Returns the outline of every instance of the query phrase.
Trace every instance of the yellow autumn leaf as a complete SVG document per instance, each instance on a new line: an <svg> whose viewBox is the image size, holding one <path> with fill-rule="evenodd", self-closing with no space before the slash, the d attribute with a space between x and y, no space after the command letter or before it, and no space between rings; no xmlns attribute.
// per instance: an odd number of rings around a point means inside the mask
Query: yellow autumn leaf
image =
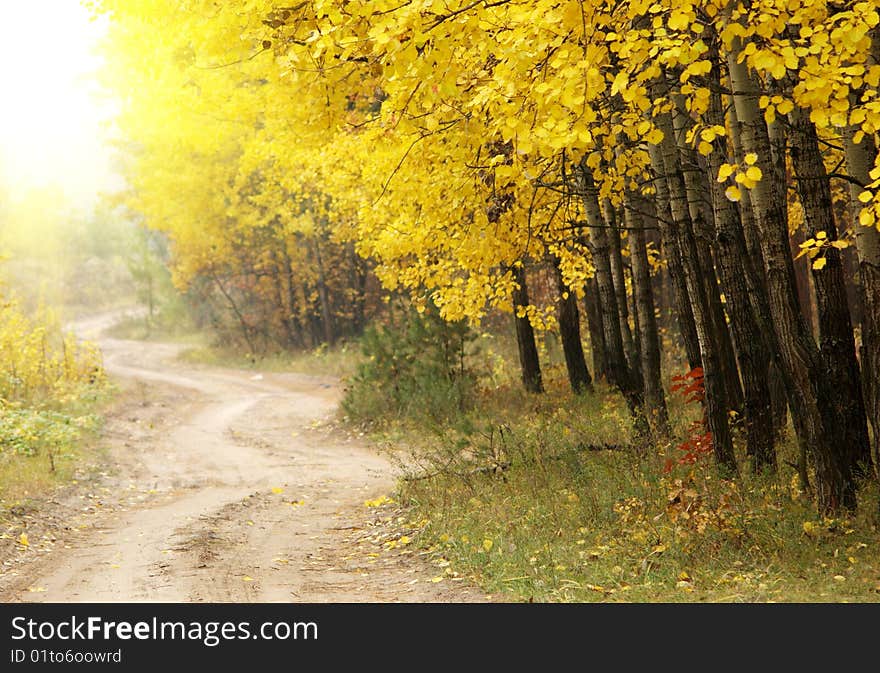
<svg viewBox="0 0 880 673"><path fill-rule="evenodd" d="M794 108L794 103L788 100L783 100L776 106L779 114L788 115Z"/></svg>
<svg viewBox="0 0 880 673"><path fill-rule="evenodd" d="M271 490L273 494L280 494L285 490L281 487L273 487Z"/></svg>
<svg viewBox="0 0 880 673"><path fill-rule="evenodd" d="M25 547L29 547L29 541L28 537L26 533L21 533L21 534L19 538L19 544Z"/></svg>
<svg viewBox="0 0 880 673"><path fill-rule="evenodd" d="M663 140L664 136L663 132L660 129L654 128L644 138L646 142L653 145L657 145Z"/></svg>
<svg viewBox="0 0 880 673"><path fill-rule="evenodd" d="M873 198L872 192L866 190L861 192L858 197L859 201L863 203L869 203Z"/></svg>
<svg viewBox="0 0 880 673"><path fill-rule="evenodd" d="M759 181L762 177L762 171L756 166L750 166L746 171L746 177L751 181L755 182Z"/></svg>
<svg viewBox="0 0 880 673"><path fill-rule="evenodd" d="M744 159L745 163L749 165L753 165L757 162L758 156L756 153L750 152L745 155Z"/></svg>
<svg viewBox="0 0 880 673"><path fill-rule="evenodd" d="M812 266L813 270L822 270L826 266L827 260L825 257L821 257L814 260Z"/></svg>
<svg viewBox="0 0 880 673"><path fill-rule="evenodd" d="M670 30L675 30L682 31L687 29L690 24L690 17L684 11L678 10L673 10L670 15L667 24Z"/></svg>
<svg viewBox="0 0 880 673"><path fill-rule="evenodd" d="M245 575L242 577L242 581L247 582L251 582L255 580L251 577L247 575Z"/></svg>
<svg viewBox="0 0 880 673"><path fill-rule="evenodd" d="M719 168L717 179L718 182L723 182L727 180L734 172L736 168L735 164L723 163Z"/></svg>
<svg viewBox="0 0 880 673"><path fill-rule="evenodd" d="M735 202L739 201L741 198L741 192L739 188L735 186L729 186L725 191L725 195L728 200Z"/></svg>
<svg viewBox="0 0 880 673"><path fill-rule="evenodd" d="M483 540L482 544L482 548L487 552L491 551L491 548L492 550L494 544L493 540L487 538Z"/></svg>
<svg viewBox="0 0 880 673"><path fill-rule="evenodd" d="M364 501L364 506L370 508L374 508L382 506L382 505L394 503L394 500L386 495L382 495L374 499Z"/></svg>

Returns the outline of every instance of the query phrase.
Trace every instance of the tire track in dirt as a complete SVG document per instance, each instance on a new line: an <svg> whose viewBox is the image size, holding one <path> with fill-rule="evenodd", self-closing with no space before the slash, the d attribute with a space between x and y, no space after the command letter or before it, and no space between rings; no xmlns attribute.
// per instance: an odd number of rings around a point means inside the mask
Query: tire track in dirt
<svg viewBox="0 0 880 673"><path fill-rule="evenodd" d="M175 359L182 346L99 338L115 317L110 315L77 324L80 336L99 340L108 373L130 387L140 387L140 408L128 407L109 420L105 436L114 473L101 486L101 508L82 512L65 535L42 554L22 558L0 577L0 599L5 601L346 602L466 602L486 599L479 590L465 582L430 582L437 572L422 555L408 549L392 552L370 543L394 519L389 512L365 510L363 502L393 489L395 472L389 460L348 438L313 429L334 413L340 390L333 379L294 374L264 374L209 367L185 366Z"/></svg>

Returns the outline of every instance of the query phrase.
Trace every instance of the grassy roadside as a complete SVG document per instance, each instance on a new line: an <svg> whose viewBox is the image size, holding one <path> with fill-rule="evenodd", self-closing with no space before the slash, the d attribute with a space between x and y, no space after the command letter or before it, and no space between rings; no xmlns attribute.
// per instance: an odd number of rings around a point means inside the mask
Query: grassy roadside
<svg viewBox="0 0 880 673"><path fill-rule="evenodd" d="M311 375L325 375L343 378L349 377L354 372L361 357L356 344L341 343L331 347L323 346L315 349L299 352L278 352L255 356L244 354L237 350L203 344L188 347L178 358L186 363L269 372L293 372Z"/></svg>
<svg viewBox="0 0 880 673"><path fill-rule="evenodd" d="M188 362L262 370L330 374L346 378L350 395L374 394L379 400L347 405L346 422L398 457L407 472L394 497L404 509L400 535L429 554L437 568L436 583L470 578L488 593L507 600L578 602L611 601L654 602L880 602L880 493L874 484L863 489L861 511L850 519L829 520L819 517L789 464L795 462L796 449L790 434L780 449L779 474L752 476L746 469L738 480L721 480L706 457L681 464L679 445L696 416L695 408L671 396L670 409L677 436L664 445L640 451L630 445L632 427L619 395L600 383L594 393L575 397L568 391L563 366L551 350L545 367L546 395L525 395L518 384L511 345L485 334L472 346L480 365L475 371L475 385L465 407L445 405L441 415L424 412L442 386L430 379L431 370L418 370L427 379L407 391L407 404L396 413L374 414L377 409L388 411L388 382L356 380L364 359L357 346L347 345L294 355L282 354L256 359L201 345L181 355ZM425 348L412 350L423 360Z"/></svg>
<svg viewBox="0 0 880 673"><path fill-rule="evenodd" d="M195 327L190 320L169 321L161 318L148 327L144 317L132 317L119 322L106 332L112 338L151 341L169 341L187 345L178 358L183 363L269 372L295 372L313 375L328 375L342 378L352 376L361 358L358 344L343 341L330 347L323 345L317 348L298 352L284 351L269 352L257 355L244 353L238 348L215 344L211 334Z"/></svg>
<svg viewBox="0 0 880 673"><path fill-rule="evenodd" d="M776 476L743 475L739 481L721 480L707 461L663 471L669 447L662 447L641 456L626 448L625 410L608 390L574 400L558 388L539 401L526 401L501 389L481 408L483 428L464 449L483 458L481 467L490 467L501 455L506 469L487 469L439 460L437 443L448 442L463 446L463 437L435 438L431 457L421 464L434 467L402 481L398 497L420 529L419 544L433 552L442 579L470 576L485 590L525 601L748 602L880 601L880 548L876 486L865 488L861 513L849 520L823 520L800 490L794 471L784 466ZM398 432L398 439L425 442L413 429ZM795 448L788 442L782 451L793 455Z"/></svg>
<svg viewBox="0 0 880 673"><path fill-rule="evenodd" d="M485 335L476 339L470 351L472 389L436 406L438 389L459 390L443 379L450 368L425 365L430 330L394 353L374 352L372 362L350 382L343 406L348 422L366 430L378 444L396 453L407 472L395 497L406 510L413 541L431 554L438 569L437 582L469 577L488 593L520 601L747 602L763 601L794 602L880 601L880 493L875 482L864 486L860 511L847 520L820 518L794 471L797 449L790 430L779 449L779 473L752 476L741 454L742 476L723 480L714 468L710 456L683 447L700 415L700 403L669 396L674 438L653 447L631 445L632 426L621 397L605 385L597 385L595 392L575 397L568 389L563 366L551 356L545 369L546 395L525 395L518 384L511 346ZM397 389L407 391L394 408L387 401ZM743 452L743 437L737 436L738 451Z"/></svg>
<svg viewBox="0 0 880 673"><path fill-rule="evenodd" d="M41 501L50 499L55 492L75 480L84 467L100 460L98 441L105 411L113 400L114 388L107 383L88 391L55 410L22 409L11 411L7 409L0 419L4 448L0 453L0 527L10 523L20 511L37 509Z"/></svg>

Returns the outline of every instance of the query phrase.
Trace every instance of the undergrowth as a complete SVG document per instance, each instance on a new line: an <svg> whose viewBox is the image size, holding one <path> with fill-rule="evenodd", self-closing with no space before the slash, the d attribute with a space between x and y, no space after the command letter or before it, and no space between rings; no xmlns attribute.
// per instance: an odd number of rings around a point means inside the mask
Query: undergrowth
<svg viewBox="0 0 880 673"><path fill-rule="evenodd" d="M14 300L4 300L0 309L0 514L26 499L46 494L51 487L69 477L82 437L98 427L97 405L105 398L108 388L99 352L91 345L77 342L72 335L63 331L56 315L42 306L32 315L27 315Z"/></svg>
<svg viewBox="0 0 880 673"><path fill-rule="evenodd" d="M273 352L257 355L242 353L240 349L210 345L195 345L182 352L179 357L181 361L194 364L237 368L271 372L293 372L311 375L326 375L338 377L348 377L352 375L361 359L357 346L347 342L340 342L332 346L322 345L316 348L297 352L283 351Z"/></svg>
<svg viewBox="0 0 880 673"><path fill-rule="evenodd" d="M632 445L631 419L619 394L600 383L594 393L575 396L568 391L560 365L545 368L546 394L537 396L522 393L507 358L508 374L484 352L498 346L492 338L480 337L464 364L475 376L467 405L436 404L436 392L447 389L446 369L425 362L430 352L416 347L407 332L397 332L405 347L395 353L418 352L421 383L409 382L408 397L398 403L393 387L401 384L388 364L362 368L343 405L350 423L371 427L374 439L395 451L405 471L397 498L409 511L408 525L421 531L418 539L437 564L437 582L470 577L488 592L509 600L539 601L734 602L775 601L880 601L880 495L875 482L864 485L859 512L841 520L821 517L796 473L797 449L791 430L780 444L778 473L751 474L745 455L739 455L742 473L735 478L722 478L714 468L711 456L691 435L702 425L697 397L668 396L675 436L652 445ZM372 359L395 360L382 351ZM743 453L743 437L736 436L739 454Z"/></svg>

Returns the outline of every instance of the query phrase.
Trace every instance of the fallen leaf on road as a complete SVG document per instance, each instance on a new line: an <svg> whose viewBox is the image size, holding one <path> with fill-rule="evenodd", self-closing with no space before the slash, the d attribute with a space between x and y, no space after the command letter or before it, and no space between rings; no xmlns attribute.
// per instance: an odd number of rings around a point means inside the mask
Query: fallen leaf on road
<svg viewBox="0 0 880 673"><path fill-rule="evenodd" d="M382 495L377 498L372 500L366 500L364 503L365 507L373 508L383 506L381 505L394 503L394 500L390 498L386 495Z"/></svg>

